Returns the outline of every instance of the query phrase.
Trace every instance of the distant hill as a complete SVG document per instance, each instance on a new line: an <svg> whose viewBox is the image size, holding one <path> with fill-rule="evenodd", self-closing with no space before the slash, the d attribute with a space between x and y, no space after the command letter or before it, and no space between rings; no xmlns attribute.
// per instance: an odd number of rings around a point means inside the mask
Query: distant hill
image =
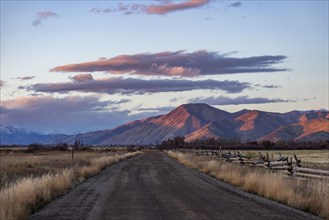
<svg viewBox="0 0 329 220"><path fill-rule="evenodd" d="M12 126L0 126L0 145L12 145L16 144L23 145L35 143L42 144L50 144L62 142L68 138L68 135L60 134L43 134L33 131Z"/></svg>
<svg viewBox="0 0 329 220"><path fill-rule="evenodd" d="M76 135L43 135L27 131L12 131L10 135L1 129L1 144L16 143L29 143L33 142L44 143L56 143L56 141L71 143L78 137L83 143L93 145L101 145L118 144L127 145L131 144L138 145L144 145L160 143L165 140L179 136L184 136L186 141L192 141L196 139L205 139L209 137L229 139L227 138L237 138L243 141L266 140L276 141L283 140L305 141L320 140L329 140L329 111L293 111L285 113L275 113L253 110L244 110L234 113L230 113L213 107L206 104L185 104L178 107L167 114L148 118L127 123L113 129L89 132Z"/></svg>

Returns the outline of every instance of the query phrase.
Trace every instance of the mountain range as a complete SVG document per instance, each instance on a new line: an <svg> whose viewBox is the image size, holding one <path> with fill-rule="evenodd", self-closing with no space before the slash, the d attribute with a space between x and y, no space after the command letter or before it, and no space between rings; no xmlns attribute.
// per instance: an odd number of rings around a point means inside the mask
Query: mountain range
<svg viewBox="0 0 329 220"><path fill-rule="evenodd" d="M253 110L243 110L234 113L230 113L205 104L185 104L178 107L167 114L134 121L117 127L113 129L88 132L75 135L55 134L42 134L35 132L8 126L2 126L0 132L0 141L2 145L9 144L28 144L33 143L52 144L61 142L72 143L78 138L86 144L91 145L128 145L132 144L137 145L146 145L160 143L165 140L179 136L184 136L186 141L190 142L196 139L205 139L210 137L227 139L236 138L242 141L258 141L269 140L273 141L286 140L302 141L329 140L329 112L326 110L312 111L293 111L285 113L276 113Z"/></svg>
<svg viewBox="0 0 329 220"><path fill-rule="evenodd" d="M68 139L69 135L61 134L45 134L25 129L12 126L0 126L0 145L25 145L34 143L45 144L53 144L63 142L67 137Z"/></svg>

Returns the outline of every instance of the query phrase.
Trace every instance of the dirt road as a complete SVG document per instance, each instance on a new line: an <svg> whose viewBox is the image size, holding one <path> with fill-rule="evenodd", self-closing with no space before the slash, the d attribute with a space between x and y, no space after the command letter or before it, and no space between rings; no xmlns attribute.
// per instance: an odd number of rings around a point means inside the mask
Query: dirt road
<svg viewBox="0 0 329 220"><path fill-rule="evenodd" d="M194 219L198 220L203 219L287 219L320 219L309 214L251 194L246 193L218 180L184 166L162 153L146 153L108 167L100 174L91 178L62 197L54 201L29 218L33 220L71 219L69 220L94 219L148 219L152 220L159 219Z"/></svg>

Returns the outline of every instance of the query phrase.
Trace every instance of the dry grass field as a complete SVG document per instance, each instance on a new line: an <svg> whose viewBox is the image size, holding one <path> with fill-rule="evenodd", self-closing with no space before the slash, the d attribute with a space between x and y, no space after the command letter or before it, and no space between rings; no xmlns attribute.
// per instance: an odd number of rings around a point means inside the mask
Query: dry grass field
<svg viewBox="0 0 329 220"><path fill-rule="evenodd" d="M308 211L315 214L323 217L329 219L329 184L328 180L304 180L285 176L279 173L272 172L269 170L262 169L255 167L253 168L225 162L212 157L204 156L197 156L190 153L184 153L169 151L168 155L176 159L183 164L187 166L208 174L214 177L229 183L249 192L257 194L266 198L280 202L302 210ZM252 155L253 151L248 153Z"/></svg>
<svg viewBox="0 0 329 220"><path fill-rule="evenodd" d="M37 177L41 176L45 174L53 174L58 172L58 170L69 168L80 167L83 165L88 165L92 159L102 157L105 155L109 156L112 155L125 153L123 152L107 152L98 150L84 151L78 151L74 152L74 159L72 159L71 151L39 151L32 153L26 153L26 149L0 149L0 189L5 188L20 179L26 177Z"/></svg>
<svg viewBox="0 0 329 220"><path fill-rule="evenodd" d="M13 219L24 219L32 212L44 204L64 193L70 188L87 178L98 173L107 166L122 160L139 154L141 152L127 152L111 153L99 151L89 151L75 152L73 160L70 152L66 151L50 151L38 152L31 154L19 150L17 151L2 151L0 157L0 175L1 179L0 204L0 219L12 220Z"/></svg>

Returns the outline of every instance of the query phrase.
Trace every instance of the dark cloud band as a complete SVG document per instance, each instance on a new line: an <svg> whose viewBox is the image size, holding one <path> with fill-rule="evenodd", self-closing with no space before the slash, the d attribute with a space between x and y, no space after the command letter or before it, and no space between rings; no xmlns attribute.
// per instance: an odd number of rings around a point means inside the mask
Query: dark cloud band
<svg viewBox="0 0 329 220"><path fill-rule="evenodd" d="M274 99L264 98L262 97L250 98L247 96L241 96L234 98L227 97L223 96L217 96L219 97L210 96L212 97L207 97L205 98L201 97L190 99L189 102L196 103L206 103L212 105L231 105L250 104L262 104L269 103L288 102L295 102L294 100Z"/></svg>
<svg viewBox="0 0 329 220"><path fill-rule="evenodd" d="M110 78L97 80L79 81L60 83L41 83L32 85L28 87L21 87L21 89L26 89L38 92L55 93L53 92L64 93L75 91L82 92L89 92L113 94L117 93L126 94L142 94L147 93L170 92L187 91L201 89L221 90L230 93L237 93L241 92L245 89L250 88L250 84L245 82L233 81L228 81L202 80L196 81L192 80L172 79L147 80L132 78L127 78L117 77L115 78Z"/></svg>
<svg viewBox="0 0 329 220"><path fill-rule="evenodd" d="M240 58L236 57L229 57L226 55L204 50L189 53L184 51L151 53L143 53L131 55L122 55L107 59L102 59L94 61L60 66L55 67L50 71L59 72L90 72L103 71L115 74L130 74L156 76L175 76L190 77L202 75L211 75L226 74L245 73L268 72L286 71L288 69L282 68L275 68L273 65L283 62L287 57L282 55L273 56L269 55Z"/></svg>

